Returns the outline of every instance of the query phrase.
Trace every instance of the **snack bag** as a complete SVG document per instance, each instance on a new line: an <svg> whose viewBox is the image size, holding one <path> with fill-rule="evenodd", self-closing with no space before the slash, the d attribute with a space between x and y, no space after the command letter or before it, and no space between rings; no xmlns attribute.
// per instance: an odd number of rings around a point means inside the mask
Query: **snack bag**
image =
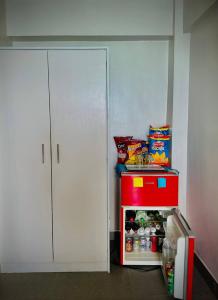
<svg viewBox="0 0 218 300"><path fill-rule="evenodd" d="M141 142L142 150L142 154L143 164L147 164L148 162L148 147L149 143L147 141L143 141Z"/></svg>
<svg viewBox="0 0 218 300"><path fill-rule="evenodd" d="M134 136L127 136L123 137L119 136L115 136L114 139L117 149L118 156L117 160L117 164L124 164L128 157L127 152L127 146L126 142L130 141L133 137Z"/></svg>
<svg viewBox="0 0 218 300"><path fill-rule="evenodd" d="M158 165L170 167L170 148L171 136L167 136L151 135L153 136L149 136L149 149L148 160L148 164L156 164Z"/></svg>
<svg viewBox="0 0 218 300"><path fill-rule="evenodd" d="M141 164L143 163L142 150L141 142L138 140L132 140L128 142L127 143L127 152L128 158L126 162L127 165L134 165Z"/></svg>
<svg viewBox="0 0 218 300"><path fill-rule="evenodd" d="M160 127L152 127L150 124L149 132L149 136L154 135L164 136L168 136L170 134L169 132L170 128L169 125L164 126Z"/></svg>

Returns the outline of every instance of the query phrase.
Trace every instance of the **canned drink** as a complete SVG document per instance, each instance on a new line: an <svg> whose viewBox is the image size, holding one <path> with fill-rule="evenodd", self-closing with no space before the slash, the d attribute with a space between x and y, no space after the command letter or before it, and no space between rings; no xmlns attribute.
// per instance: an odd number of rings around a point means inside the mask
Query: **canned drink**
<svg viewBox="0 0 218 300"><path fill-rule="evenodd" d="M146 250L149 250L151 247L151 242L149 237L146 237L146 246L145 244Z"/></svg>
<svg viewBox="0 0 218 300"><path fill-rule="evenodd" d="M133 241L132 237L127 237L126 240L126 251L128 252L132 252L133 250Z"/></svg>
<svg viewBox="0 0 218 300"><path fill-rule="evenodd" d="M135 238L134 236L133 245L133 249L134 251L138 251L140 248L140 241L138 236L136 236Z"/></svg>
<svg viewBox="0 0 218 300"><path fill-rule="evenodd" d="M155 236L151 236L151 251L153 252L157 252L157 240L158 240L157 236L153 235Z"/></svg>
<svg viewBox="0 0 218 300"><path fill-rule="evenodd" d="M140 239L140 247L141 251L145 251L146 249L146 240L144 236L141 236Z"/></svg>

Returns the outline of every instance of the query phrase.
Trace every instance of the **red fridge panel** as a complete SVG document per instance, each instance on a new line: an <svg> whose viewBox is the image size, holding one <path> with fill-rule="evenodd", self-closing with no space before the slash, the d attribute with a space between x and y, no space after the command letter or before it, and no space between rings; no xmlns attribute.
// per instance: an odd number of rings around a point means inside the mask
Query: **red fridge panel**
<svg viewBox="0 0 218 300"><path fill-rule="evenodd" d="M123 265L124 263L123 259L125 248L124 250L123 244L124 246L125 232L124 216L124 212L125 213L123 208L121 206L120 211L120 264Z"/></svg>
<svg viewBox="0 0 218 300"><path fill-rule="evenodd" d="M192 300L192 293L193 281L194 263L194 250L195 238L193 237L189 237L188 252L188 256L187 273L187 281L186 296L186 300Z"/></svg>
<svg viewBox="0 0 218 300"><path fill-rule="evenodd" d="M178 175L170 172L135 172L127 172L121 174L121 205L126 206L174 206L174 207L178 206Z"/></svg>

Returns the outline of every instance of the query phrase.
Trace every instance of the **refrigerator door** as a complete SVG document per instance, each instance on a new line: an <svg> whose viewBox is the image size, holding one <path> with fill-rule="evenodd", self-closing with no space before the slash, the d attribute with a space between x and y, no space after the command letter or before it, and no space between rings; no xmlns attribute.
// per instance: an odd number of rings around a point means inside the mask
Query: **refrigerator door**
<svg viewBox="0 0 218 300"><path fill-rule="evenodd" d="M194 260L194 253L195 237L189 226L187 222L183 216L178 209L176 210L175 211L175 217L177 217L182 229L183 229L185 236L186 243L185 256L184 267L185 265L184 282L184 299L187 300L192 300L192 290L193 280Z"/></svg>
<svg viewBox="0 0 218 300"><path fill-rule="evenodd" d="M174 285L173 296L178 299L192 300L192 283L193 273L194 251L194 246L195 238L188 224L178 209L173 209L173 215L168 217L167 223L166 236L171 243L171 245L175 245L176 249L175 261L174 270ZM163 270L166 279L166 270L163 256Z"/></svg>

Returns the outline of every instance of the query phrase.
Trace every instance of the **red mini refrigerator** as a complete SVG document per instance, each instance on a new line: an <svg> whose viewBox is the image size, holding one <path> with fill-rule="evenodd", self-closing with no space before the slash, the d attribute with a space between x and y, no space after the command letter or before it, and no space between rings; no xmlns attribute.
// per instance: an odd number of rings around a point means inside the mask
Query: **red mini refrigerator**
<svg viewBox="0 0 218 300"><path fill-rule="evenodd" d="M179 177L177 172L171 171L129 171L121 173L121 192L120 225L120 261L121 265L161 265L163 273L169 294L175 298L188 300L192 300L192 282L193 274L194 244L195 238L188 224L180 212L178 206L178 183Z"/></svg>

